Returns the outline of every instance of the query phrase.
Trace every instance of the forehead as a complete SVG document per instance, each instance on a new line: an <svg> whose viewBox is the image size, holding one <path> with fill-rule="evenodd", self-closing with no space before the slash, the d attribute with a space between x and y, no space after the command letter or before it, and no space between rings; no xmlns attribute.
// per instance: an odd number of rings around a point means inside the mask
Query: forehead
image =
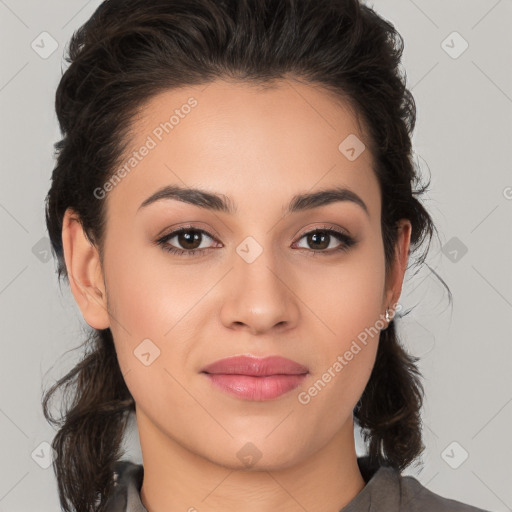
<svg viewBox="0 0 512 512"><path fill-rule="evenodd" d="M219 80L206 85L194 86L164 91L146 102L139 112L131 127L131 138L119 168L125 166L124 178L109 194L108 200L116 209L133 210L158 188L167 185L202 188L221 193L233 199L237 212L243 211L237 198L248 208L261 208L263 203L282 206L298 193L334 186L346 186L364 198L372 216L380 210L378 184L372 168L373 162L368 140L357 117L349 105L321 87L284 79L266 87Z"/></svg>

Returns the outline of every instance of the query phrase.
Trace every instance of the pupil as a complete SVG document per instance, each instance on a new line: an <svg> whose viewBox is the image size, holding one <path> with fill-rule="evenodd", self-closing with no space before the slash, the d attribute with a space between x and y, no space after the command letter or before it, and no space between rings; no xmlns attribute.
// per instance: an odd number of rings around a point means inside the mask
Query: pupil
<svg viewBox="0 0 512 512"><path fill-rule="evenodd" d="M325 240L326 240L328 235L327 235L324 233L315 233L309 236L313 237L316 243L318 238L322 239L323 243L323 245L321 242L321 246L320 248L325 248L329 246L328 242L326 245ZM318 244L317 247L319 249Z"/></svg>
<svg viewBox="0 0 512 512"><path fill-rule="evenodd" d="M189 247L188 244L192 244L192 245L199 239L200 235L200 234L196 232L189 231L187 232L180 233L179 238L179 242L184 248L193 249L197 247Z"/></svg>

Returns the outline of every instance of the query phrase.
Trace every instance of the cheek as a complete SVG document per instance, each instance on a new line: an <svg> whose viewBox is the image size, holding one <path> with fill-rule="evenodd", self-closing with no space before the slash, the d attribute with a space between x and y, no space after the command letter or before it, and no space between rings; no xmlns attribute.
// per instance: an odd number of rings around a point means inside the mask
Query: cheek
<svg viewBox="0 0 512 512"><path fill-rule="evenodd" d="M105 265L109 297L109 308L112 318L111 326L123 374L139 364L133 353L144 339L151 339L162 353L155 362L155 368L162 365L177 369L186 363L188 342L193 338L195 329L201 331L201 322L195 322L193 318L204 318L216 293L205 296L226 271L221 265L196 263L177 264L177 258L158 247L150 247L117 238L106 254ZM335 373L334 387L344 386L345 392L355 396L368 377L374 360L378 341L374 326L380 315L385 275L383 249L375 235L360 244L356 250L347 253L336 260L325 257L325 263L320 259L324 256L316 256L293 271L290 300L295 301L294 295L300 298L298 305L301 310L299 330L316 341L306 344L306 350L315 362L318 376L330 370ZM333 366L348 351L354 355L342 369L339 373ZM173 346L173 354L167 354L165 348ZM154 386L156 376L152 375L150 380ZM355 340L360 347L359 352L357 346L352 345ZM143 391L145 385L145 381L140 383Z"/></svg>
<svg viewBox="0 0 512 512"><path fill-rule="evenodd" d="M384 326L382 319L382 302L385 280L385 272L383 247L376 243L365 246L338 265L328 268L318 266L314 281L315 286L311 286L310 278L299 295L315 314L320 321L315 322L315 330L318 343L310 345L311 357L318 360L316 383L303 401L318 395L318 407L329 407L334 402L343 405L338 412L341 416L354 406L364 389L369 378L374 364L378 346L380 331ZM330 390L324 394L324 387Z"/></svg>
<svg viewBox="0 0 512 512"><path fill-rule="evenodd" d="M123 249L123 242L119 241L106 256L105 265L111 328L120 365L129 387L142 397L143 403L152 401L152 390L169 388L171 378L166 369L180 380L197 332L202 324L194 319L205 316L203 308L207 302L201 300L219 278L206 268L200 271L193 265L173 265L167 260L169 256L159 248L139 248ZM152 361L150 366L144 366L144 359Z"/></svg>
<svg viewBox="0 0 512 512"><path fill-rule="evenodd" d="M365 330L375 326L382 312L382 304L385 282L385 266L383 248L375 235L371 242L367 240L355 250L346 254L339 262L333 265L316 265L315 270L308 277L303 279L300 295L311 307L324 322L326 338L339 341L335 345L340 348ZM382 327L382 322L376 325Z"/></svg>
<svg viewBox="0 0 512 512"><path fill-rule="evenodd" d="M140 244L131 244L130 250L122 251L122 244L115 250L111 251L106 269L110 296L113 304L113 313L120 324L135 337L165 339L165 335L202 297L214 279L206 270L198 273L196 265L177 265L171 262L172 255L167 255L160 247L146 247Z"/></svg>

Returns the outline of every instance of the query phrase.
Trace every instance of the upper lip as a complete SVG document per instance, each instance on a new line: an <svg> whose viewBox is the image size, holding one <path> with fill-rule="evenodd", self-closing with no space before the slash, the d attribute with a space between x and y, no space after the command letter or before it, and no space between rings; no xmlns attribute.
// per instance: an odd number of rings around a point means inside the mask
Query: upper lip
<svg viewBox="0 0 512 512"><path fill-rule="evenodd" d="M308 368L292 360L279 356L270 356L262 358L251 356L235 356L223 359L208 365L200 371L212 374L235 374L253 376L287 375L296 375L308 373Z"/></svg>

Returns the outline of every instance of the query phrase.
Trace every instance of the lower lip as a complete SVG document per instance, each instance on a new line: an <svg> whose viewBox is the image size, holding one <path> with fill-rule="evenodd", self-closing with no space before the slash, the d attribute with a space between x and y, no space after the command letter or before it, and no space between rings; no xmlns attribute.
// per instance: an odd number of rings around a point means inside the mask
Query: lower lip
<svg viewBox="0 0 512 512"><path fill-rule="evenodd" d="M280 396L296 388L303 382L307 374L293 375L250 376L246 375L220 374L209 374L205 373L213 385L228 393L243 399L257 401L271 400Z"/></svg>

